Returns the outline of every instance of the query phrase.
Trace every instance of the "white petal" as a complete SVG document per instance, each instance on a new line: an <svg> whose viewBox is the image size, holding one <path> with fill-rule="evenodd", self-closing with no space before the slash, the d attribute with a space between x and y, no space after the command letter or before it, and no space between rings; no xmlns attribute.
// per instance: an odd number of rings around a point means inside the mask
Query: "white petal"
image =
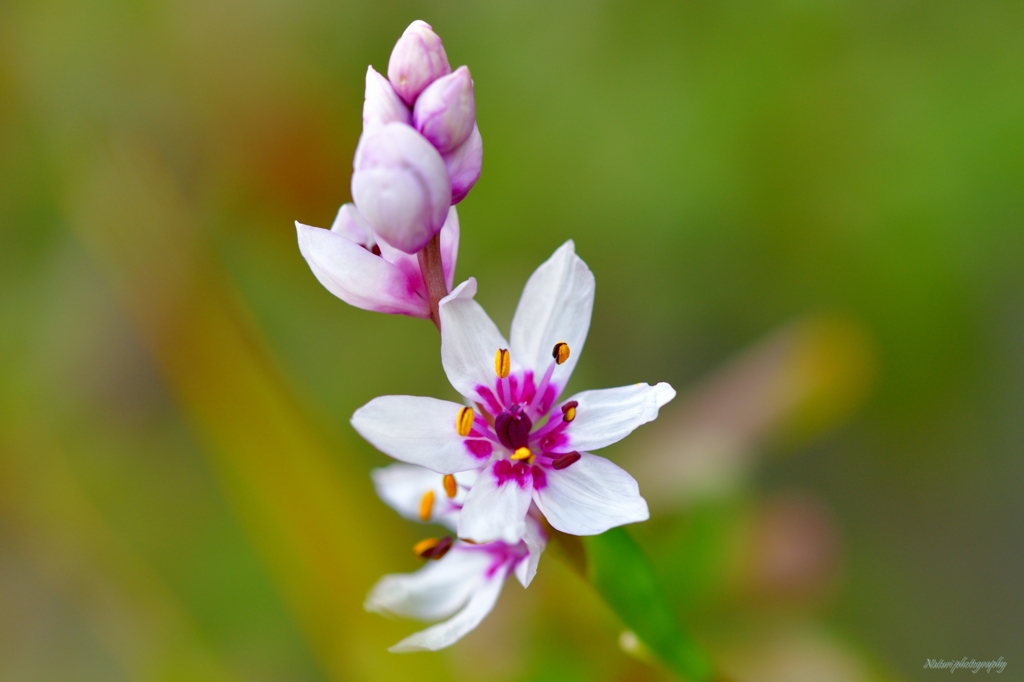
<svg viewBox="0 0 1024 682"><path fill-rule="evenodd" d="M352 425L359 434L382 452L398 460L428 468L440 474L460 472L479 467L482 463L468 451L456 428L456 420L463 405L433 398L406 396L382 396L371 401L356 411L351 420Z"/></svg>
<svg viewBox="0 0 1024 682"><path fill-rule="evenodd" d="M652 387L645 383L615 388L582 392L572 397L578 404L574 421L569 424L565 432L569 439L568 447L574 450L596 450L617 442L625 437L638 427L657 418L659 409L675 397L676 392L669 384L662 382Z"/></svg>
<svg viewBox="0 0 1024 682"><path fill-rule="evenodd" d="M350 305L372 311L421 317L429 317L428 303L416 294L408 279L401 270L357 244L334 232L296 223L299 248L315 276L326 289Z"/></svg>
<svg viewBox="0 0 1024 682"><path fill-rule="evenodd" d="M547 543L547 536L539 522L528 515L525 534L522 538L528 549L528 555L515 567L515 575L524 588L528 586L536 574L540 556L543 552Z"/></svg>
<svg viewBox="0 0 1024 682"><path fill-rule="evenodd" d="M330 231L341 236L366 248L371 248L375 245L375 241L372 229L358 211L353 203L346 203L339 209Z"/></svg>
<svg viewBox="0 0 1024 682"><path fill-rule="evenodd" d="M478 385L493 386L495 382L494 358L498 349L506 349L510 346L483 309L473 298L476 292L476 280L471 278L461 284L440 302L439 308L441 324L441 347L442 363L449 380L455 389L471 400L480 400L475 390Z"/></svg>
<svg viewBox="0 0 1024 682"><path fill-rule="evenodd" d="M467 472L455 474L455 478L458 485L455 498L449 498L443 486L443 475L420 466L400 463L381 468L374 469L371 474L378 496L405 518L414 521L421 521L419 514L421 502L425 493L429 491L434 493L433 512L428 522L441 524L455 531L459 508L465 498L467 491L476 478L476 472Z"/></svg>
<svg viewBox="0 0 1024 682"><path fill-rule="evenodd" d="M547 470L546 486L534 492L536 504L550 524L558 530L574 535L595 535L617 526L646 520L649 516L647 502L640 496L637 482L625 471L605 458L581 452L581 459L563 470Z"/></svg>
<svg viewBox="0 0 1024 682"><path fill-rule="evenodd" d="M532 488L532 478L528 473L526 481L518 482L514 479L508 479L500 484L494 470L501 462L494 462L478 475L477 479L467 496L458 520L458 536L479 543L500 540L513 545L519 542L526 531L525 519L530 503Z"/></svg>
<svg viewBox="0 0 1024 682"><path fill-rule="evenodd" d="M380 579L367 596L364 606L368 611L404 616L425 620L435 620L447 617L454 613L469 600L473 592L481 587L492 559L485 553L473 550L461 550L457 543L441 560L428 562L424 567L413 573L387 575Z"/></svg>
<svg viewBox="0 0 1024 682"><path fill-rule="evenodd" d="M570 239L532 274L525 287L514 316L511 328L511 354L522 366L533 369L535 373L542 375L551 362L553 348L559 342L568 343L570 351L569 358L554 370L552 381L556 386L564 387L568 380L583 348L591 320L595 287L594 277L588 267L574 252L574 244Z"/></svg>
<svg viewBox="0 0 1024 682"><path fill-rule="evenodd" d="M507 570L499 570L482 584L472 595L469 601L463 609L449 620L432 626L408 637L391 647L389 651L397 653L419 651L434 651L450 646L477 627L493 608L501 591L507 574Z"/></svg>

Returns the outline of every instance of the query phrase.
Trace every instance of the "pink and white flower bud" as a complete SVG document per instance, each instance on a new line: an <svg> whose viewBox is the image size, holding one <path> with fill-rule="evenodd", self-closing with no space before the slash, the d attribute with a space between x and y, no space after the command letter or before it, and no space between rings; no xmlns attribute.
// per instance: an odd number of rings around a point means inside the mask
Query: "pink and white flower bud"
<svg viewBox="0 0 1024 682"><path fill-rule="evenodd" d="M391 54L388 67L388 77L395 90L404 101L411 106L423 90L431 83L442 76L449 74L451 69L440 38L427 23L417 20L408 27L396 44Z"/></svg>
<svg viewBox="0 0 1024 682"><path fill-rule="evenodd" d="M466 141L454 150L443 157L450 181L452 194L451 201L453 205L462 201L480 177L481 172L483 151L482 140L478 127L474 124L472 131Z"/></svg>
<svg viewBox="0 0 1024 682"><path fill-rule="evenodd" d="M363 121L364 129L376 125L382 125L395 122L407 124L411 123L411 113L409 108L398 95L388 80L369 66L367 71L366 78L365 96L363 110Z"/></svg>
<svg viewBox="0 0 1024 682"><path fill-rule="evenodd" d="M451 204L452 192L445 163L436 149L422 136L409 126L398 122L370 128L364 132L356 151L351 188L356 206L379 238L401 251L411 254L420 251L443 226Z"/></svg>
<svg viewBox="0 0 1024 682"><path fill-rule="evenodd" d="M475 103L473 83L468 67L462 66L452 73L436 80L425 89L416 100L413 111L413 126L443 154L449 153L466 141L472 132L475 124Z"/></svg>

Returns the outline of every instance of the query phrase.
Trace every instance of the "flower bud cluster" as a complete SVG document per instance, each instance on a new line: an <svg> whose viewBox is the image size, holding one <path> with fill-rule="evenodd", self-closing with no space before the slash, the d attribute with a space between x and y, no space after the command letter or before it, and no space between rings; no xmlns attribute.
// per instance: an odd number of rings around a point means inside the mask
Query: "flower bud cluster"
<svg viewBox="0 0 1024 682"><path fill-rule="evenodd" d="M420 251L444 225L450 206L462 200L479 178L482 164L482 140L477 126L473 83L469 70L464 66L452 71L440 39L424 21L415 21L408 27L391 52L386 78L372 68L368 67L363 112L364 130L355 154L351 193L357 208L379 238L401 251L410 254Z"/></svg>

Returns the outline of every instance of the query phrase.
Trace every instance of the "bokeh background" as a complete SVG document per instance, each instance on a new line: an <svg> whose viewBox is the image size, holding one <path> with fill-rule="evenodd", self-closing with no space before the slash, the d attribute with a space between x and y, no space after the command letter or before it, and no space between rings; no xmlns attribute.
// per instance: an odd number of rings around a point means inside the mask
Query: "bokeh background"
<svg viewBox="0 0 1024 682"><path fill-rule="evenodd" d="M348 188L367 63L383 71L394 42L413 18L429 20L444 39L451 62L472 68L486 155L482 180L459 208L463 235L457 277L477 276L482 303L505 329L528 273L569 237L598 277L594 320L573 388L668 380L681 392L659 420L605 453L637 474L654 518L630 530L652 558L681 621L739 681L934 680L925 658L1006 659L1008 680L1024 665L1024 447L1024 13L1016 2L786 0L778 2L327 2L323 0L7 0L0 4L0 680L663 680L590 587L554 556L547 556L530 591L509 583L493 615L463 642L440 654L394 656L384 649L419 626L362 612L362 597L380 574L416 568L409 548L426 530L402 521L374 497L367 472L387 460L352 433L348 416L371 397L392 392L450 397L431 324L351 309L321 289L298 254L292 220L328 227Z"/></svg>

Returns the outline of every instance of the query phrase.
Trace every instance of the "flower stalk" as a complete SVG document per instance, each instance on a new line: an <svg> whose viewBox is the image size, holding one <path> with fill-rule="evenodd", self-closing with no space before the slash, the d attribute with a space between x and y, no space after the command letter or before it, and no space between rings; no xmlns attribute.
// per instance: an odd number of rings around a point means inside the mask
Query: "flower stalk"
<svg viewBox="0 0 1024 682"><path fill-rule="evenodd" d="M568 565L592 584L637 636L672 670L692 682L712 682L712 668L700 648L678 626L648 559L621 526L649 519L648 506L632 476L613 462L591 452L612 445L655 418L676 393L668 383L645 383L583 392L561 399L587 338L595 290L595 277L568 240L532 274L523 290L507 340L476 300L477 281L471 277L453 288L460 229L455 208L480 177L483 146L476 118L473 81L466 66L452 71L440 40L427 23L414 21L394 47L385 78L371 68L367 69L364 130L355 154L351 205L342 206L330 231L296 223L300 249L318 280L332 293L355 307L430 319L441 334L441 365L463 403L400 394L375 398L355 412L350 423L362 437L398 462L372 473L379 497L410 521L443 525L452 535L426 538L414 546L414 554L425 562L418 572L384 576L367 595L366 609L438 622L394 645L391 652L434 651L452 645L477 626L492 609L508 577L528 588L550 539Z"/></svg>
<svg viewBox="0 0 1024 682"><path fill-rule="evenodd" d="M442 260L440 233L436 233L422 250L418 251L418 261L428 296L428 302L431 319L439 331L441 325L439 313L439 302L450 293L445 276Z"/></svg>

